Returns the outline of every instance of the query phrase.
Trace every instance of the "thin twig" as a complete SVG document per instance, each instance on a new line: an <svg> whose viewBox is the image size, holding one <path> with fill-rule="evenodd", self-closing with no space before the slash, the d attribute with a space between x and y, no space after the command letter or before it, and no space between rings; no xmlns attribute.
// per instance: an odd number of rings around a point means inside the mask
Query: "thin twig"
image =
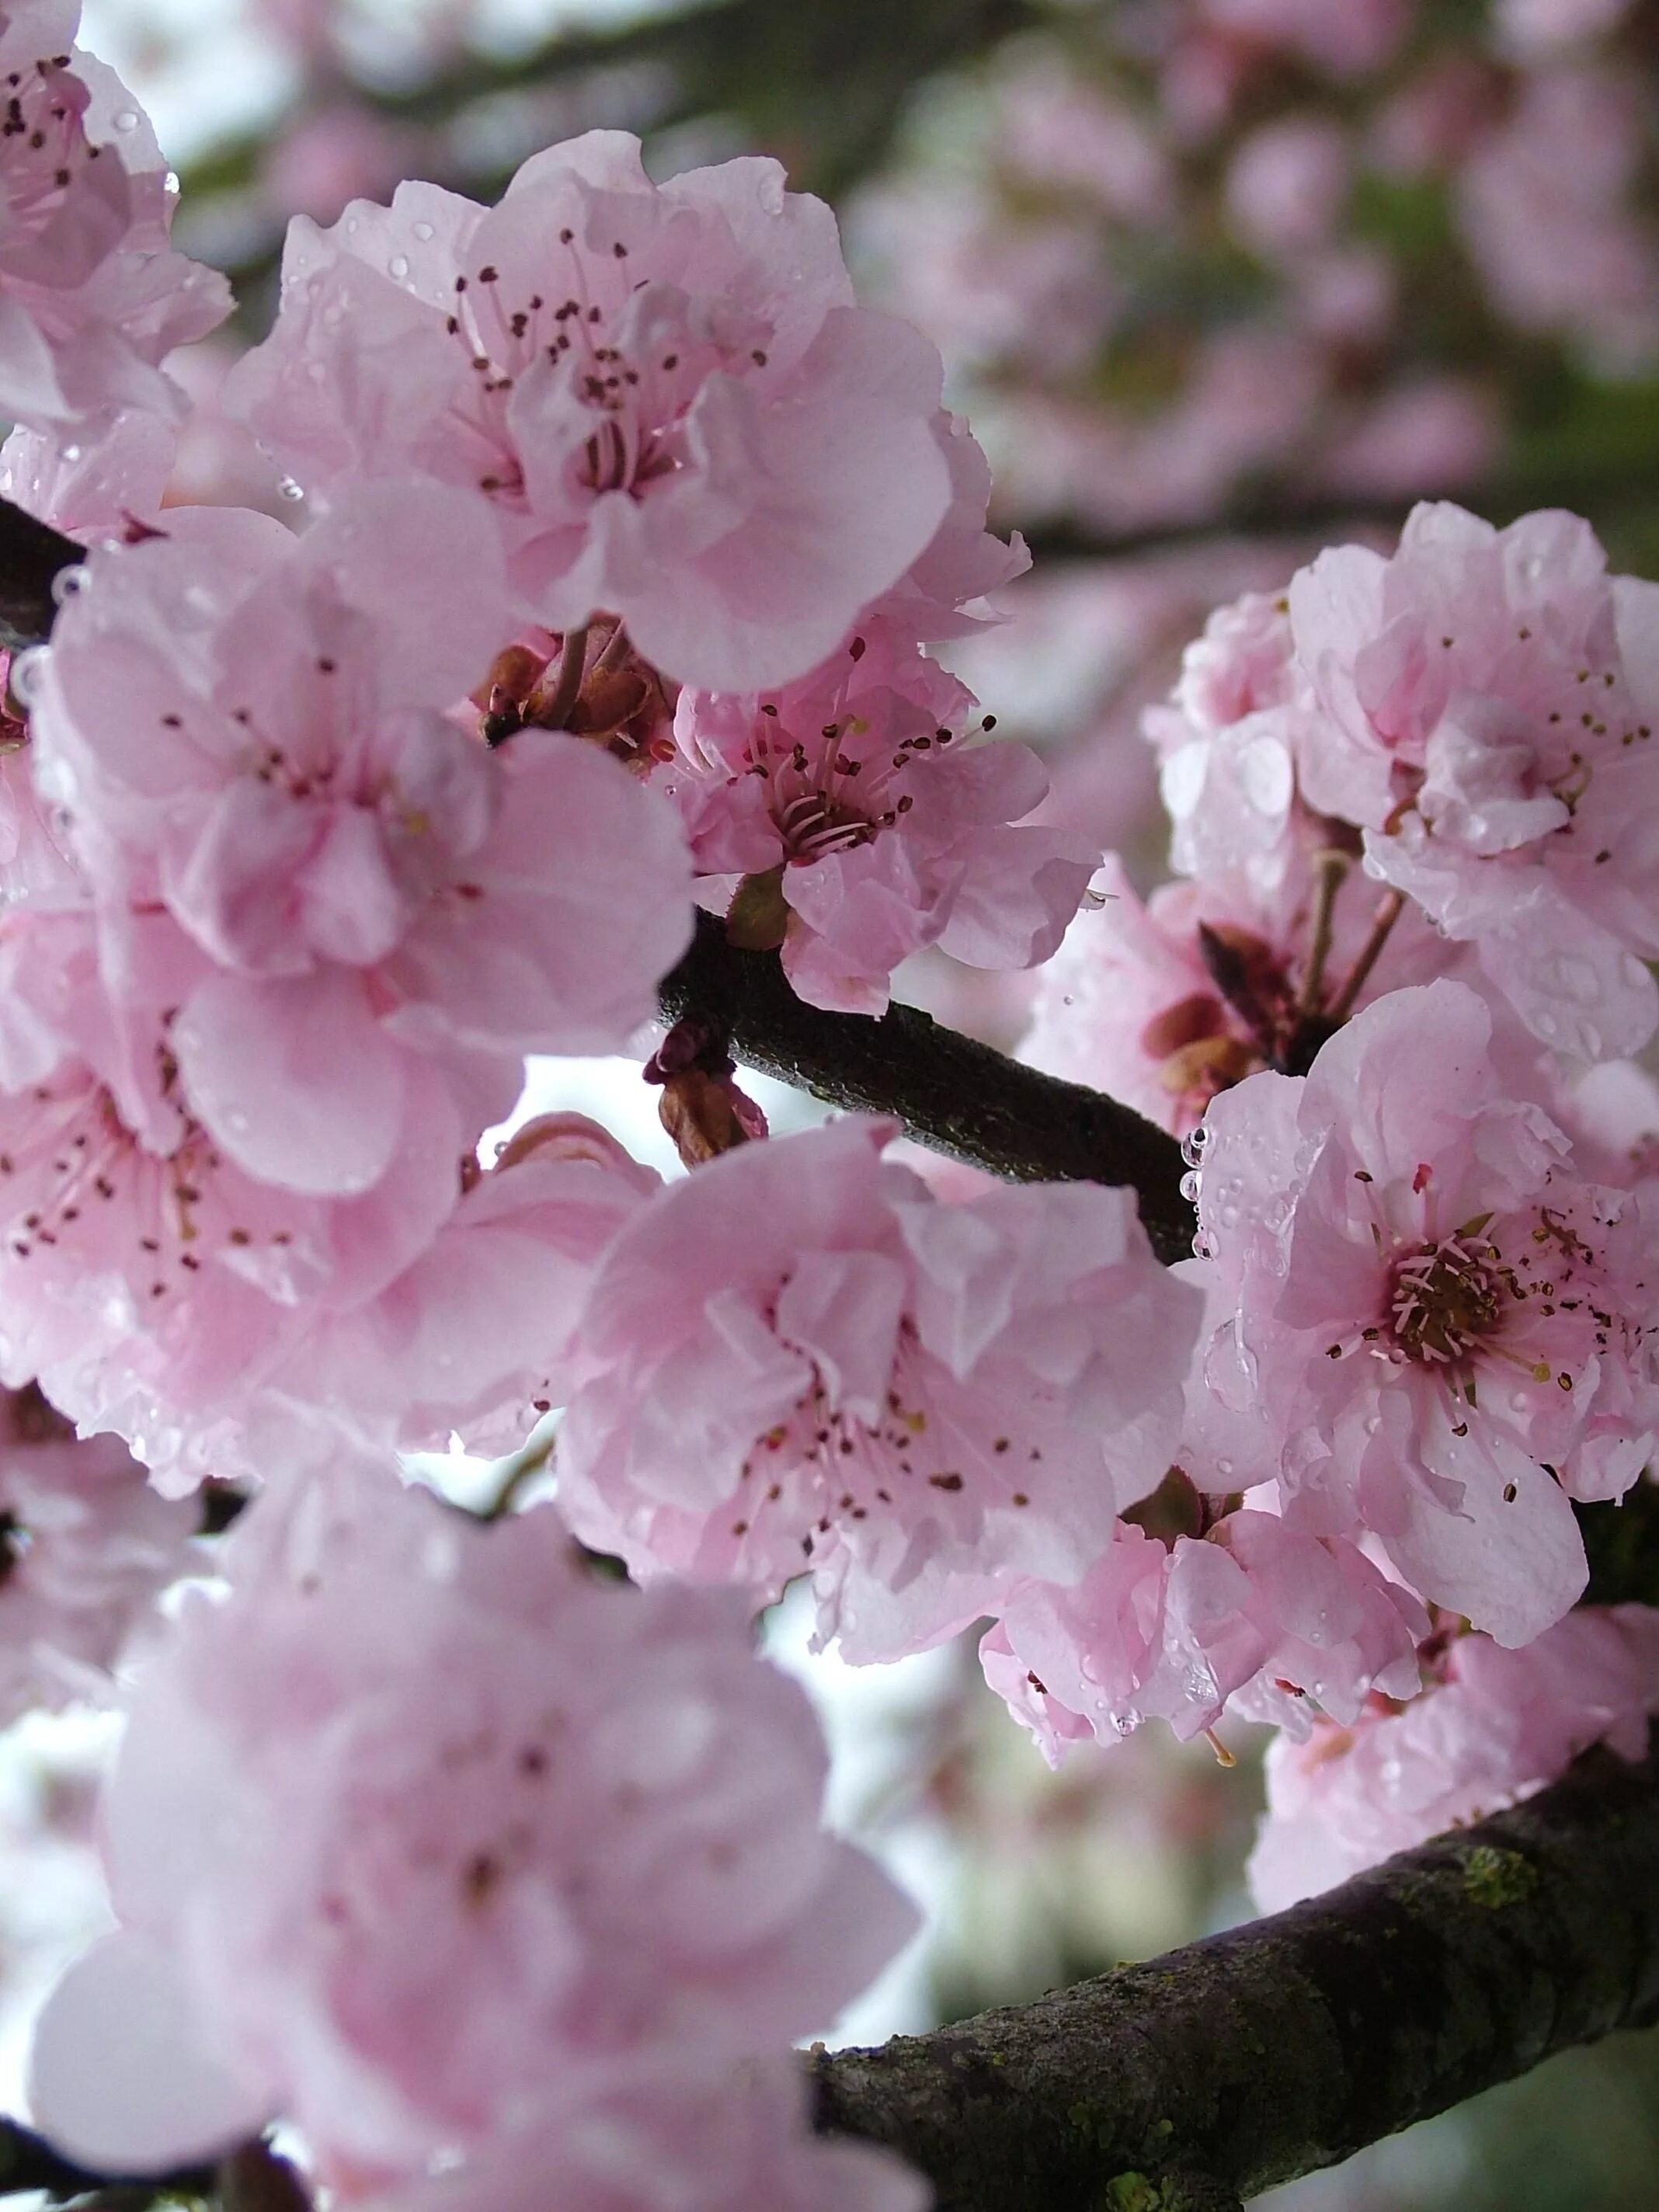
<svg viewBox="0 0 1659 2212"><path fill-rule="evenodd" d="M1297 1006L1304 1015L1318 1012L1333 936L1335 902L1351 867L1350 856L1329 847L1320 851L1314 859L1314 907L1309 951L1298 994Z"/></svg>
<svg viewBox="0 0 1659 2212"><path fill-rule="evenodd" d="M1368 937L1325 1017L1333 1030L1347 1018L1385 945L1405 903L1402 893L1390 889L1378 902Z"/></svg>
<svg viewBox="0 0 1659 2212"><path fill-rule="evenodd" d="M538 707L535 717L538 726L551 730L563 729L580 694L586 672L586 660L589 634L588 625L584 624L568 632L562 641L561 655L554 686L544 703Z"/></svg>

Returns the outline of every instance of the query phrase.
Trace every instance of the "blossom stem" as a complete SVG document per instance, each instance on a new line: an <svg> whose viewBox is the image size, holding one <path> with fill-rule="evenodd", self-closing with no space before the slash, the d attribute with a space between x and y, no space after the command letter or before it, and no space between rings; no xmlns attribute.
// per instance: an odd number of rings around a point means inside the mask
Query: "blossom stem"
<svg viewBox="0 0 1659 2212"><path fill-rule="evenodd" d="M595 674L610 672L625 659L631 647L625 625L619 618L595 659L593 670Z"/></svg>
<svg viewBox="0 0 1659 2212"><path fill-rule="evenodd" d="M1346 1020L1372 970L1404 906L1404 896L1392 889L1378 902L1368 937L1328 1012L1327 1018L1334 1028Z"/></svg>
<svg viewBox="0 0 1659 2212"><path fill-rule="evenodd" d="M1332 945L1335 902L1350 867L1349 855L1334 848L1325 848L1316 854L1314 860L1315 900L1309 951L1298 994L1298 1007L1304 1015L1317 1012L1322 994L1325 972Z"/></svg>
<svg viewBox="0 0 1659 2212"><path fill-rule="evenodd" d="M554 730L563 729L580 694L585 674L589 632L588 626L584 624L567 633L562 641L559 665L553 689L535 717L539 726Z"/></svg>

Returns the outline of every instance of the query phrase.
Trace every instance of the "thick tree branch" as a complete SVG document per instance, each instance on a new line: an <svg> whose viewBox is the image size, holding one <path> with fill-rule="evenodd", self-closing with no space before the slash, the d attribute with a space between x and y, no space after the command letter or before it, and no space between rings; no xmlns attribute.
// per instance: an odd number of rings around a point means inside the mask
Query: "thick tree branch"
<svg viewBox="0 0 1659 2212"><path fill-rule="evenodd" d="M811 2061L820 2129L885 2142L921 2167L939 2189L938 2212L1160 2212L1240 2197L1340 2160L1367 2144L1532 2069L1555 2052L1659 2019L1659 1755L1632 1767L1600 1749L1528 1803L1396 1857L1323 1897L1148 1962L883 2049L815 2054Z"/></svg>
<svg viewBox="0 0 1659 2212"><path fill-rule="evenodd" d="M1125 1105L1080 1086L1039 1073L912 1009L895 1006L881 1018L823 1012L800 1001L787 983L775 954L741 951L726 944L723 923L702 915L692 949L661 986L662 1006L671 1020L695 1018L728 1040L737 1059L840 1106L898 1116L912 1136L935 1149L1012 1180L1096 1181L1133 1188L1153 1248L1166 1262L1191 1255L1194 1210L1181 1194L1182 1155L1175 1140Z"/></svg>

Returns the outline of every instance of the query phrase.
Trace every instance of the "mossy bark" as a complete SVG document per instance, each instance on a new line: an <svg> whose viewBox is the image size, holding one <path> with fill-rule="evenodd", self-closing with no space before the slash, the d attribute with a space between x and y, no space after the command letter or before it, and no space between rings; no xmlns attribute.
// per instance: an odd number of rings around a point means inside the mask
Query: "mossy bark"
<svg viewBox="0 0 1659 2212"><path fill-rule="evenodd" d="M917 2164L937 2186L939 2212L1115 2212L1121 2203L1222 2207L1318 2168L1532 2068L1555 2052L1659 2019L1659 1756L1633 1766L1598 1750L1528 1803L1399 1856L1317 1899L1146 1963L878 2050L814 2054L810 2059L819 2128L881 2141Z"/></svg>

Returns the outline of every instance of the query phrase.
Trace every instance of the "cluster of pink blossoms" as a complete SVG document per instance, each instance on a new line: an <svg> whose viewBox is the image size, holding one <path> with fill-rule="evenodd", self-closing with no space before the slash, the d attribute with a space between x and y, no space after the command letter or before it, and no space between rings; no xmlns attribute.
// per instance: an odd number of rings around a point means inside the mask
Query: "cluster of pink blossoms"
<svg viewBox="0 0 1659 2212"><path fill-rule="evenodd" d="M57 581L51 642L10 663L0 847L0 1358L19 1428L5 1494L9 1711L111 1693L111 1668L143 1649L106 1828L120 1930L65 1980L38 2039L38 2112L58 2140L124 2172L177 2163L288 2119L326 2184L352 2202L533 2201L554 2172L570 2205L683 2203L688 2157L708 2203L915 2212L919 2186L873 2153L812 2144L788 2040L830 2021L909 1933L909 1912L869 1865L818 1831L823 1754L798 1692L751 1656L747 1616L819 1544L828 1610L892 1650L951 1632L1017 1568L1063 1573L1163 1468L1200 1301L1156 1265L1126 1197L1103 1191L1054 1238L1069 1195L1013 1192L952 1217L880 1156L884 1125L757 1147L674 1192L580 1115L544 1114L481 1161L482 1135L513 1114L527 1057L627 1052L705 905L778 910L802 994L874 1009L908 952L944 939L972 959L1030 965L1057 945L1098 855L1023 821L1047 787L1031 755L970 729L974 704L923 648L992 617L985 596L1024 562L984 528L989 475L919 333L854 306L830 215L757 161L649 183L633 140L600 132L533 159L494 210L418 185L293 240L276 328L234 378L235 403L311 498L296 532L261 513L167 502L179 406L159 359L222 311L222 287L164 249L168 190L149 139L98 73L68 52L72 11L42 4L5 21L42 58L0 131L16 252L0 263L0 362L52 348L52 404L14 391L3 489L88 549ZM515 1450L541 1413L569 1406L566 1516L578 1510L577 1437L604 1438L610 1371L637 1350L599 1318L620 1284L684 1319L684 1218L730 1205L776 1213L750 1335L777 1328L772 1376L683 1375L688 1405L730 1382L754 1450L809 1386L870 1472L902 1422L942 1430L863 1539L817 1445L797 1455L785 1541L743 1561L747 1594L619 1591L589 1577L554 1510L474 1528L383 1472L394 1449ZM184 1497L211 1476L254 1492L234 1537L204 1553ZM62 204L42 194L36 108L52 101ZM714 1459L692 1496L711 1523L732 1515ZM712 1270L709 1304L738 1323L740 1286ZM673 1469L623 1462L647 1497ZM162 1613L157 1593L212 1573Z"/></svg>
<svg viewBox="0 0 1659 2212"><path fill-rule="evenodd" d="M989 477L922 337L854 304L830 215L755 160L651 183L632 139L599 132L533 157L493 210L419 184L292 234L276 327L234 376L234 402L309 498L301 530L238 508L162 504L175 404L158 361L218 294L165 246L165 187L98 137L105 82L46 0L0 32L45 53L0 140L18 250L0 240L0 371L31 332L56 381L8 448L9 489L90 548L58 580L52 641L11 666L0 783L0 1375L9 1390L0 1570L8 1712L93 1692L142 1650L104 1822L116 1931L72 1968L43 2017L33 2069L40 2121L75 2155L129 2173L216 2153L281 2119L340 2202L398 2212L560 2203L603 2211L915 2212L919 2186L873 2152L812 2143L787 2044L830 2021L907 1936L911 1916L880 1875L817 1826L824 1761L798 1692L752 1656L750 1621L799 1577L849 1659L891 1660L981 1624L986 1676L1051 1758L1158 1717L1187 1737L1240 1717L1280 1728L1259 1886L1276 1898L1538 1784L1590 1741L1635 1750L1659 1696L1650 1613L1588 1611L1578 1517L1641 1480L1659 1437L1657 1111L1628 1054L1656 1028L1659 588L1608 576L1587 525L1419 508L1393 556L1348 547L1215 617L1151 721L1180 878L1142 907L1115 864L1053 965L1030 1054L1118 1093L1188 1143L1197 1256L1162 1267L1127 1191L1094 1183L933 1186L888 1152L898 1123L863 1115L776 1139L738 1091L715 1009L697 1009L650 1059L691 1172L665 1182L591 1121L553 1110L480 1158L520 1093L526 1056L651 1052L644 1036L702 904L820 1008L877 1015L905 957L928 945L992 968L1046 961L1078 911L1097 856L1073 832L1030 822L1045 781L926 648L979 626L1024 556L986 530ZM1212 0L1196 52L1287 43L1340 74L1398 36L1402 13ZM393 1481L392 1455L451 1443L517 1456L488 1527ZM208 1558L176 1497L233 1477L243 1519ZM25 249L61 218L86 251L49 299ZM556 1504L507 1511L546 1453L532 1426L554 1413Z"/></svg>
<svg viewBox="0 0 1659 2212"><path fill-rule="evenodd" d="M1180 1268L1206 1296L1172 1489L1136 1513L1083 1579L1015 1589L984 1646L987 1674L1054 1758L1076 1736L1112 1737L1154 1712L1188 1735L1227 1711L1277 1722L1291 1742L1273 1769L1288 1819L1340 1821L1347 1840L1304 1863L1350 1869L1467 1811L1449 1784L1414 1831L1374 1789L1395 1762L1381 1743L1430 1653L1422 1742L1437 1746L1447 1650L1530 1655L1571 1648L1588 1569L1574 1504L1617 1500L1644 1475L1659 1441L1659 1188L1652 1181L1652 1084L1622 1059L1652 1036L1659 788L1646 762L1659 704L1655 587L1609 576L1589 526L1565 514L1530 514L1501 532L1450 507L1417 509L1393 557L1352 546L1322 555L1277 599L1255 595L1214 616L1146 732L1161 756L1177 878L1142 906L1116 861L1045 978L1027 1054L1059 1072L1104 1084L1187 1138L1200 1256ZM1529 1752L1470 1801L1484 1810L1537 1784L1598 1735L1625 1743L1659 1696L1650 1667L1629 1677L1622 1733L1539 1658ZM1343 1764L1340 1786L1298 1783L1377 1727L1379 1749Z"/></svg>
<svg viewBox="0 0 1659 2212"><path fill-rule="evenodd" d="M82 1956L49 2001L35 2042L33 2101L54 2139L110 2170L143 2171L233 2146L283 2113L301 2126L319 2174L346 2197L387 2203L532 2202L569 2162L597 2203L650 2206L735 2087L745 2124L717 2135L708 2202L917 2212L921 2190L874 2149L815 2146L801 2130L800 2085L767 2055L830 2020L910 1931L913 1911L869 1860L817 1827L825 1759L800 1688L752 1656L742 1606L685 1589L636 1594L592 1576L551 1510L528 1513L504 1536L347 1460L255 1511L227 1543L229 1590L191 1592L167 1644L143 1672L105 1805L105 1856L120 1928Z"/></svg>
<svg viewBox="0 0 1659 2212"><path fill-rule="evenodd" d="M862 191L854 217L883 273L884 297L937 333L996 465L1004 512L1030 524L1065 517L1108 538L1170 523L1217 524L1234 507L1295 510L1309 495L1389 503L1476 485L1534 421L1541 393L1575 380L1592 406L1598 385L1650 377L1659 356L1659 242L1648 152L1656 120L1650 28L1627 0L1489 0L1456 13L1410 0L1150 0L1141 8L1067 10L953 70L927 113L948 112L951 129L915 128L899 164Z"/></svg>

